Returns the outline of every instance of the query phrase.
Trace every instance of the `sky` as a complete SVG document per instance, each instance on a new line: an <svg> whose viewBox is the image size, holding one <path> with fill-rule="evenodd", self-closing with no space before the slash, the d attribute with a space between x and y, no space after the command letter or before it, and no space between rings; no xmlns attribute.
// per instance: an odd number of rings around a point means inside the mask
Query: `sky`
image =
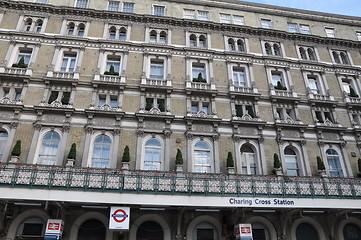
<svg viewBox="0 0 361 240"><path fill-rule="evenodd" d="M361 0L244 0L244 1L260 3L279 6L317 11L322 12L332 13L345 15L356 16L361 17Z"/></svg>

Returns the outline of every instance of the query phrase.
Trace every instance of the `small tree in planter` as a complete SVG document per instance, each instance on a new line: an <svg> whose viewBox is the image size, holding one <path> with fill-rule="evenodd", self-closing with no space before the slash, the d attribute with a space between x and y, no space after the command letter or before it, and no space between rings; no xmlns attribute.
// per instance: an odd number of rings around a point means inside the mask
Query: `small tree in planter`
<svg viewBox="0 0 361 240"><path fill-rule="evenodd" d="M27 68L28 65L26 64L25 63L24 57L22 57L20 58L18 63L14 63L12 66L12 67L23 68Z"/></svg>
<svg viewBox="0 0 361 240"><path fill-rule="evenodd" d="M74 166L75 161L76 157L76 145L74 142L71 146L69 153L68 153L66 166L72 166L70 167Z"/></svg>
<svg viewBox="0 0 361 240"><path fill-rule="evenodd" d="M113 75L118 76L119 74L119 72L115 72L114 66L112 64L109 69L109 71L106 71L105 70L104 75Z"/></svg>
<svg viewBox="0 0 361 240"><path fill-rule="evenodd" d="M176 172L183 172L183 158L182 153L180 149L177 149L176 158L176 162L175 160L176 166Z"/></svg>
<svg viewBox="0 0 361 240"><path fill-rule="evenodd" d="M321 177L327 177L327 174L326 174L324 162L322 160L320 156L318 156L316 157L317 163L317 168Z"/></svg>
<svg viewBox="0 0 361 240"><path fill-rule="evenodd" d="M274 153L273 159L274 161L273 160L274 171L278 177L279 176L282 175L282 168L281 170L282 164L277 153Z"/></svg>
<svg viewBox="0 0 361 240"><path fill-rule="evenodd" d="M125 146L122 158L122 169L124 170L128 170L129 168L130 156L129 147L127 146Z"/></svg>
<svg viewBox="0 0 361 240"><path fill-rule="evenodd" d="M228 174L233 174L235 173L234 166L234 162L232 152L228 152L227 161L226 163L227 167Z"/></svg>
<svg viewBox="0 0 361 240"><path fill-rule="evenodd" d="M198 78L193 78L193 82L199 82L206 83L207 82L206 79L205 80L202 76L202 73L199 73L197 77Z"/></svg>
<svg viewBox="0 0 361 240"><path fill-rule="evenodd" d="M19 157L21 153L21 140L17 140L16 143L13 148L11 153L11 157L10 162L13 163L18 163L19 161Z"/></svg>
<svg viewBox="0 0 361 240"><path fill-rule="evenodd" d="M279 81L277 81L277 85L273 87L277 90L282 90L286 91L287 89L287 87L283 86L281 82Z"/></svg>

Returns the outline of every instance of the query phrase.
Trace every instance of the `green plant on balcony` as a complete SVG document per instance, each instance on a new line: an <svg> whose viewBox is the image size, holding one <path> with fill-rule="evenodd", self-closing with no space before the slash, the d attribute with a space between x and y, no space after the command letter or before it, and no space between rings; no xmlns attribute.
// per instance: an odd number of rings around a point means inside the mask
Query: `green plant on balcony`
<svg viewBox="0 0 361 240"><path fill-rule="evenodd" d="M126 162L126 163L130 162L130 156L129 147L127 146L125 146L124 151L122 157L122 162Z"/></svg>
<svg viewBox="0 0 361 240"><path fill-rule="evenodd" d="M274 169L280 169L282 165L282 164L277 153L274 153L273 160L274 160L273 163Z"/></svg>
<svg viewBox="0 0 361 240"><path fill-rule="evenodd" d="M115 72L114 66L112 65L111 64L109 71L106 71L105 70L104 75L112 75L119 76L119 72Z"/></svg>
<svg viewBox="0 0 361 240"><path fill-rule="evenodd" d="M325 166L323 161L322 160L320 156L318 156L316 157L317 163L317 169L320 171L324 171L325 170Z"/></svg>
<svg viewBox="0 0 361 240"><path fill-rule="evenodd" d="M76 143L73 143L71 146L70 150L67 157L68 159L72 159L75 160L76 158Z"/></svg>
<svg viewBox="0 0 361 240"><path fill-rule="evenodd" d="M24 57L22 57L20 58L18 63L14 63L12 66L12 67L23 68L27 68L28 65L26 64L25 63Z"/></svg>
<svg viewBox="0 0 361 240"><path fill-rule="evenodd" d="M183 165L183 158L182 153L180 149L177 149L176 158L176 163L175 161L176 165Z"/></svg>
<svg viewBox="0 0 361 240"><path fill-rule="evenodd" d="M274 89L278 90L282 90L287 91L287 87L283 86L281 82L279 81L277 81L277 85L273 87L275 88Z"/></svg>
<svg viewBox="0 0 361 240"><path fill-rule="evenodd" d="M350 85L350 90L349 97L359 98L357 97L359 97L358 93L357 95L355 91Z"/></svg>
<svg viewBox="0 0 361 240"><path fill-rule="evenodd" d="M226 164L228 169L229 168L234 168L234 162L232 152L228 152L227 160Z"/></svg>
<svg viewBox="0 0 361 240"><path fill-rule="evenodd" d="M11 154L11 156L14 156L19 157L21 153L21 140L17 140L16 143L13 148Z"/></svg>
<svg viewBox="0 0 361 240"><path fill-rule="evenodd" d="M199 73L197 78L193 78L193 82L198 82L207 83L206 79L205 79L202 77L202 73Z"/></svg>

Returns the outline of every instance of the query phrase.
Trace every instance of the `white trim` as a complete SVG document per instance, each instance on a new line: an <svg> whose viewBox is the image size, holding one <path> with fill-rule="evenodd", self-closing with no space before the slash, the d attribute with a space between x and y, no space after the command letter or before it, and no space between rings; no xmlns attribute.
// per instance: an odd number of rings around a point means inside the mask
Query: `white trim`
<svg viewBox="0 0 361 240"><path fill-rule="evenodd" d="M189 159L188 164L188 171L190 172L194 172L195 156L194 152L195 154L194 148L195 150L195 145L199 142L203 141L207 143L209 145L210 149L210 173L216 173L218 169L215 169L215 153L214 142L207 138L204 138L202 141L200 137L197 137L192 140L190 148L191 154L191 159Z"/></svg>
<svg viewBox="0 0 361 240"><path fill-rule="evenodd" d="M140 170L144 170L145 151L145 144L146 144L148 140L153 139L155 139L160 142L161 146L160 167L159 171L167 171L170 169L165 169L165 160L170 158L167 156L165 156L165 140L161 137L158 135L157 135L153 138L152 135L147 135L142 139L141 156L140 162L139 165L140 166L139 168Z"/></svg>
<svg viewBox="0 0 361 240"><path fill-rule="evenodd" d="M96 138L102 135L104 135L109 137L111 141L111 145L109 153L110 154L109 159L109 163L107 168L115 168L116 166L116 156L113 156L114 141L115 140L113 135L108 132L96 131L94 131L91 136L90 138L90 142L88 158L86 162L86 167L91 167L92 165L92 160L94 148L94 142Z"/></svg>
<svg viewBox="0 0 361 240"><path fill-rule="evenodd" d="M287 171L285 159L285 155L284 152L286 148L290 148L296 153L298 170L298 176L307 176L305 164L305 160L304 158L302 149L300 145L296 142L288 143L290 142L283 142L279 147L280 149L282 165L283 170L286 175Z"/></svg>
<svg viewBox="0 0 361 240"><path fill-rule="evenodd" d="M330 176L330 173L328 164L326 151L329 149L332 149L336 151L338 155L341 168L343 175L344 178L348 177L349 170L348 172L345 165L345 160L342 149L338 146L334 144L330 145L328 144L324 146L321 149L323 155L323 159L322 157L325 167L326 167L327 175Z"/></svg>
<svg viewBox="0 0 361 240"><path fill-rule="evenodd" d="M51 132L55 132L60 135L59 136L60 138L58 147L57 152L55 165L62 165L63 160L62 157L64 153L62 152L61 151L61 146L65 143L66 139L64 139L62 130L56 129L52 129L48 127L46 128L44 128L40 131L36 146L35 154L34 155L32 164L37 164L43 138L45 135Z"/></svg>
<svg viewBox="0 0 361 240"><path fill-rule="evenodd" d="M238 174L242 174L242 158L241 149L243 145L246 145L250 147L254 152L256 168L256 175L258 175L262 174L262 172L261 165L262 167L261 160L262 162L260 150L257 140L248 140L244 139L239 142L236 143L236 165L237 169L236 169Z"/></svg>

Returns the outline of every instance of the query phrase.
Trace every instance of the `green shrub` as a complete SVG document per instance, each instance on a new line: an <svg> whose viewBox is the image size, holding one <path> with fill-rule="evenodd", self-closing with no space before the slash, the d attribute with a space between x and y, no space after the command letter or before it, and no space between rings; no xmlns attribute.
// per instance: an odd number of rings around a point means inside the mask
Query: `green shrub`
<svg viewBox="0 0 361 240"><path fill-rule="evenodd" d="M119 72L115 72L114 67L115 66L111 65L109 71L105 71L104 74L105 75L114 75L119 76Z"/></svg>
<svg viewBox="0 0 361 240"><path fill-rule="evenodd" d="M226 165L227 163L227 167L234 167L234 162L232 152L228 152L227 160Z"/></svg>
<svg viewBox="0 0 361 240"><path fill-rule="evenodd" d="M207 83L206 78L205 80L202 76L202 73L199 73L197 77L198 78L193 78L193 82L200 82Z"/></svg>
<svg viewBox="0 0 361 240"><path fill-rule="evenodd" d="M122 158L122 162L129 162L130 160L130 156L129 147L127 146L125 146Z"/></svg>
<svg viewBox="0 0 361 240"><path fill-rule="evenodd" d="M11 153L11 156L20 156L21 152L21 140L17 140L15 145L14 146L14 147Z"/></svg>
<svg viewBox="0 0 361 240"><path fill-rule="evenodd" d="M183 163L183 158L182 153L180 149L177 149L176 160L176 165L182 165Z"/></svg>
<svg viewBox="0 0 361 240"><path fill-rule="evenodd" d="M277 80L277 85L273 87L277 90L285 90L286 92L287 88L288 87L284 87L279 80L278 82Z"/></svg>
<svg viewBox="0 0 361 240"><path fill-rule="evenodd" d="M13 64L12 67L23 68L27 68L28 65L26 64L25 63L24 57L21 57L18 63Z"/></svg>
<svg viewBox="0 0 361 240"><path fill-rule="evenodd" d="M281 168L282 164L277 153L275 153L273 159L274 157L274 160L273 164L275 169L277 169Z"/></svg>
<svg viewBox="0 0 361 240"><path fill-rule="evenodd" d="M322 160L320 156L318 156L316 157L317 161L317 166L318 170L323 171L321 170L325 170L325 166L323 161Z"/></svg>
<svg viewBox="0 0 361 240"><path fill-rule="evenodd" d="M75 161L76 157L76 145L74 142L71 146L69 153L67 157L69 159L74 159Z"/></svg>

